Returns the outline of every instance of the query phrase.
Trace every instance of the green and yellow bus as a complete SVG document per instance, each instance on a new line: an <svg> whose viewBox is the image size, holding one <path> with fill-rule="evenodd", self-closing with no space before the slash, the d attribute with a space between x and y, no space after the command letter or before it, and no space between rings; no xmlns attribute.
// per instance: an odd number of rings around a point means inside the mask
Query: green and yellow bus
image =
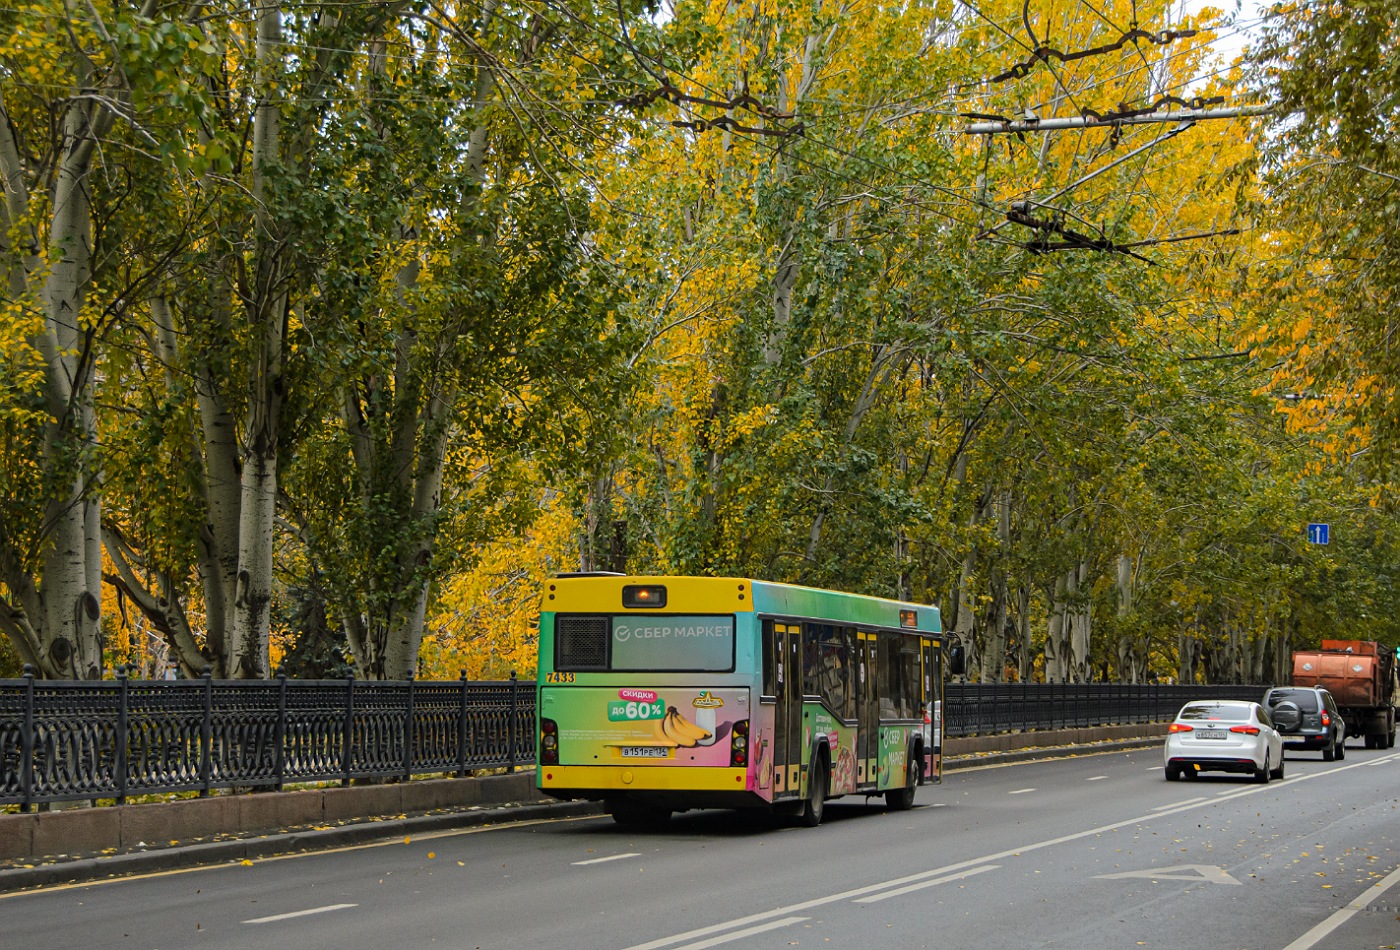
<svg viewBox="0 0 1400 950"><path fill-rule="evenodd" d="M883 796L891 810L912 808L916 785L941 781L943 655L940 616L936 607L749 579L571 574L549 580L542 601L538 687L538 787L553 796L604 801L618 823L664 821L672 812L696 808L770 808L815 827L821 820L826 799L848 795Z"/></svg>

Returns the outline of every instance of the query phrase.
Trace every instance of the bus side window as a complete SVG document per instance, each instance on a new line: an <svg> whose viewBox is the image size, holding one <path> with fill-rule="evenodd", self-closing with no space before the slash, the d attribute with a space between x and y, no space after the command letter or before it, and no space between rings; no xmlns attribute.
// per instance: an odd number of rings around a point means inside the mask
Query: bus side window
<svg viewBox="0 0 1400 950"><path fill-rule="evenodd" d="M840 630L843 647L844 665L841 671L844 693L844 704L841 715L849 721L857 718L857 701L856 678L851 671L858 661L856 652L858 643L855 627L845 627Z"/></svg>
<svg viewBox="0 0 1400 950"><path fill-rule="evenodd" d="M878 677L880 712L881 718L906 719L921 717L919 709L920 680L919 661L919 638L893 633L881 632L878 636Z"/></svg>
<svg viewBox="0 0 1400 950"><path fill-rule="evenodd" d="M880 719L892 719L898 716L897 708L896 665L894 654L896 645L894 641L895 635L881 632L877 634L877 663L876 680Z"/></svg>
<svg viewBox="0 0 1400 950"><path fill-rule="evenodd" d="M818 639L821 625L805 622L801 624L802 662L802 690L805 695L818 695L822 694L821 683L821 644Z"/></svg>
<svg viewBox="0 0 1400 950"><path fill-rule="evenodd" d="M774 622L770 620L763 620L761 640L762 648L762 694L774 697L777 693L776 665L774 658Z"/></svg>
<svg viewBox="0 0 1400 950"><path fill-rule="evenodd" d="M900 683L901 691L900 700L901 716L906 719L921 717L920 707L921 689L919 648L921 640L915 637L903 636L900 640Z"/></svg>
<svg viewBox="0 0 1400 950"><path fill-rule="evenodd" d="M808 688L808 692L819 694L833 713L847 719L854 718L852 698L850 668L850 650L847 629L830 624L811 624L807 626L816 652L812 661L815 665L813 686Z"/></svg>

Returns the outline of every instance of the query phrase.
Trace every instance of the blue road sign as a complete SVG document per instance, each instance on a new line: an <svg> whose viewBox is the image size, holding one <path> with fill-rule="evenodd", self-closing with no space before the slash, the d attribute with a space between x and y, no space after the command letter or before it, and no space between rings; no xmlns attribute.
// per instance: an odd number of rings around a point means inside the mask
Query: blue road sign
<svg viewBox="0 0 1400 950"><path fill-rule="evenodd" d="M1314 544L1325 545L1329 545L1329 531L1330 525L1326 523L1310 523L1307 528L1309 542Z"/></svg>

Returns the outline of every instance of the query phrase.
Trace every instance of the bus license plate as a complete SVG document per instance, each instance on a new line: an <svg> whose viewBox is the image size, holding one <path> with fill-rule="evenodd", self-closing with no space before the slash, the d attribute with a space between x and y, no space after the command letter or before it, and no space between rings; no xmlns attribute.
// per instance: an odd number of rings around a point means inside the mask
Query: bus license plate
<svg viewBox="0 0 1400 950"><path fill-rule="evenodd" d="M651 758L667 758L669 754L669 750L665 747L639 746L622 746L620 754L624 757Z"/></svg>
<svg viewBox="0 0 1400 950"><path fill-rule="evenodd" d="M1196 734L1199 739L1210 739L1223 740L1227 738L1228 733L1223 730L1197 730Z"/></svg>

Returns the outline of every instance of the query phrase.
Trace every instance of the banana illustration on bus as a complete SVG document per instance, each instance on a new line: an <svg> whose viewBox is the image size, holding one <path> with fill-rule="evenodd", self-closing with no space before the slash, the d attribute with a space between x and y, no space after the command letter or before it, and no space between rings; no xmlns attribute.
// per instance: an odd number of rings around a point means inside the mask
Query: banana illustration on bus
<svg viewBox="0 0 1400 950"><path fill-rule="evenodd" d="M670 706L665 716L653 724L658 739L669 744L686 748L692 748L712 736L711 732L693 723L680 713L675 706Z"/></svg>

